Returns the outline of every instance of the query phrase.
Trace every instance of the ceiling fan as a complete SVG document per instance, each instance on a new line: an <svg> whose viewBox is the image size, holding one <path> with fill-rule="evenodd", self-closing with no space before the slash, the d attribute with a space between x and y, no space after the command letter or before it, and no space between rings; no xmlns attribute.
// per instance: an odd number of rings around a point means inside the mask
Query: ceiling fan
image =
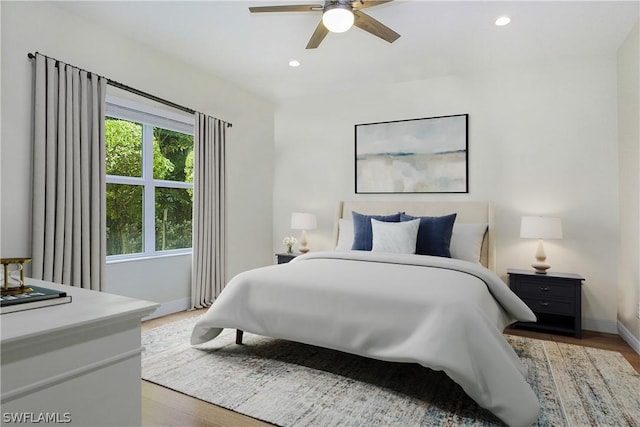
<svg viewBox="0 0 640 427"><path fill-rule="evenodd" d="M378 37L390 43L398 39L401 35L360 10L364 9L393 1L394 0L326 0L324 4L300 5L262 6L249 8L251 13L277 12L313 12L322 11L323 16L307 44L306 49L313 49L317 48L329 32L345 32L353 25Z"/></svg>

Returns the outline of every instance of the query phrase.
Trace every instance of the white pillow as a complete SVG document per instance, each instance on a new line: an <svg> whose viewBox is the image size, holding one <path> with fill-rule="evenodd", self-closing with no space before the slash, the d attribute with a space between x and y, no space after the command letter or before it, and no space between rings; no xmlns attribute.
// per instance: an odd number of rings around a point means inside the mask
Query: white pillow
<svg viewBox="0 0 640 427"><path fill-rule="evenodd" d="M353 220L345 219L339 219L338 241L335 250L338 251L349 251L352 249L354 237L354 231Z"/></svg>
<svg viewBox="0 0 640 427"><path fill-rule="evenodd" d="M476 263L480 262L481 251L483 239L488 226L486 223L461 223L455 222L453 227L450 245L451 258L464 260Z"/></svg>
<svg viewBox="0 0 640 427"><path fill-rule="evenodd" d="M416 249L416 242L420 219L416 219L402 222L387 222L371 219L372 227L372 251L414 254Z"/></svg>

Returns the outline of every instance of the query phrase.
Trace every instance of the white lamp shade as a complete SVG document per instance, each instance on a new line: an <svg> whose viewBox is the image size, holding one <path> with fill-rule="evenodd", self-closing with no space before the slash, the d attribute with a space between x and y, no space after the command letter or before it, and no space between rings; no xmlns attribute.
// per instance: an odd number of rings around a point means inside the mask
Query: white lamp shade
<svg viewBox="0 0 640 427"><path fill-rule="evenodd" d="M523 238L546 239L559 239L563 238L562 231L561 219L553 217L529 216L523 216L521 222L520 237Z"/></svg>
<svg viewBox="0 0 640 427"><path fill-rule="evenodd" d="M323 24L330 32L339 33L347 31L354 24L354 16L348 5L335 4L335 6L326 8L323 14L322 19Z"/></svg>
<svg viewBox="0 0 640 427"><path fill-rule="evenodd" d="M316 216L310 213L303 213L293 212L291 218L291 229L305 230L309 230L316 229L317 225Z"/></svg>

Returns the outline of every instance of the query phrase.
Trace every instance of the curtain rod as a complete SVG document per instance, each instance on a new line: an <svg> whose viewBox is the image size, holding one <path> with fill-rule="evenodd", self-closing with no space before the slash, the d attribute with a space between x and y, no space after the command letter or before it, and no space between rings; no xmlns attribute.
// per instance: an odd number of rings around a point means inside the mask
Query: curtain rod
<svg viewBox="0 0 640 427"><path fill-rule="evenodd" d="M90 78L92 74L106 79L108 84L112 86L146 98L163 104L182 111L192 114L196 113L196 111L190 108L183 106L137 89L116 81L82 69L79 69L88 73ZM61 61L42 54L36 51L36 54L40 54L46 58L52 59L56 61L56 68ZM32 60L35 59L35 54L31 53L27 53L28 58ZM228 127L232 127L232 123L223 121Z"/></svg>

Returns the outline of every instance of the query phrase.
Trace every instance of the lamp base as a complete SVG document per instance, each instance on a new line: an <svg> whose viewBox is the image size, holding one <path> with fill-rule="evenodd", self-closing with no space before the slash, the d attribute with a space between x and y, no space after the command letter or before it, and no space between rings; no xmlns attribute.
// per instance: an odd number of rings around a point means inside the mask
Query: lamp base
<svg viewBox="0 0 640 427"><path fill-rule="evenodd" d="M306 245L308 244L306 230L302 230L301 237L300 245L299 246L298 251L304 254L308 252L309 250L308 246Z"/></svg>
<svg viewBox="0 0 640 427"><path fill-rule="evenodd" d="M532 264L532 266L537 274L546 274L548 269L550 268L550 265L545 263L534 263L536 264Z"/></svg>

